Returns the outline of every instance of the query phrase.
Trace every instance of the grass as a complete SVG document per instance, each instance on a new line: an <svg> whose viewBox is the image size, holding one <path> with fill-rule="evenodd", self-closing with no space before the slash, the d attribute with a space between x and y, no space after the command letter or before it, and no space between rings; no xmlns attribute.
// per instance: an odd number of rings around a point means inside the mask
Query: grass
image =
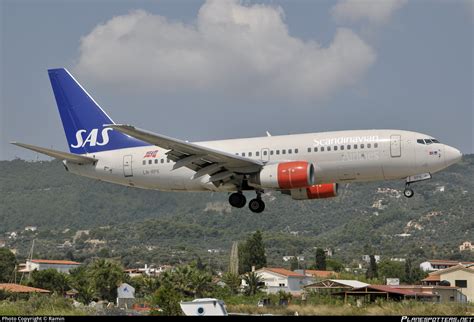
<svg viewBox="0 0 474 322"><path fill-rule="evenodd" d="M0 301L0 316L10 316L45 315L57 316L80 315L87 315L92 314L86 310L73 307L72 301L59 297L54 296L36 295L37 296L32 296L28 299L19 299L15 301L6 300Z"/></svg>
<svg viewBox="0 0 474 322"><path fill-rule="evenodd" d="M463 305L454 303L445 304L435 303L427 303L411 301L403 301L401 302L380 302L366 305L359 307L349 304L338 305L334 304L299 305L295 304L291 304L287 306L280 306L258 307L254 304L226 304L228 312L234 313L249 314L302 315L394 315L398 316L405 315L419 315L423 316L430 315L453 316L466 315L470 315L474 316L474 304Z"/></svg>

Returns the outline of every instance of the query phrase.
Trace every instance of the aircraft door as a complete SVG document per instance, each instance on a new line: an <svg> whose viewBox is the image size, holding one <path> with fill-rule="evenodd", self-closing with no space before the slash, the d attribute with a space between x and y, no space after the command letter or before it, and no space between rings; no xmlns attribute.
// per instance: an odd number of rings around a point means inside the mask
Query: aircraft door
<svg viewBox="0 0 474 322"><path fill-rule="evenodd" d="M262 149L261 150L261 160L265 162L268 161L269 161L270 157L270 153L269 148L264 148Z"/></svg>
<svg viewBox="0 0 474 322"><path fill-rule="evenodd" d="M390 144L390 149L391 157L401 157L401 136L399 135L391 135Z"/></svg>
<svg viewBox="0 0 474 322"><path fill-rule="evenodd" d="M131 177L133 176L132 163L132 155L125 155L123 158L123 165L124 177Z"/></svg>

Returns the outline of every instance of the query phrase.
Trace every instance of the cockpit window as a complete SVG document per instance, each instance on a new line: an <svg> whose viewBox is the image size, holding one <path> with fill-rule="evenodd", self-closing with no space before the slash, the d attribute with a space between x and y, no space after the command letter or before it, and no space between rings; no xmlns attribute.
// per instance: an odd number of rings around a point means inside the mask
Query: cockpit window
<svg viewBox="0 0 474 322"><path fill-rule="evenodd" d="M436 139L432 139L432 142L435 143L441 143Z"/></svg>
<svg viewBox="0 0 474 322"><path fill-rule="evenodd" d="M431 139L424 139L425 143L428 144L432 144L432 143Z"/></svg>
<svg viewBox="0 0 474 322"><path fill-rule="evenodd" d="M424 140L422 139L417 139L417 143L421 144L425 144Z"/></svg>

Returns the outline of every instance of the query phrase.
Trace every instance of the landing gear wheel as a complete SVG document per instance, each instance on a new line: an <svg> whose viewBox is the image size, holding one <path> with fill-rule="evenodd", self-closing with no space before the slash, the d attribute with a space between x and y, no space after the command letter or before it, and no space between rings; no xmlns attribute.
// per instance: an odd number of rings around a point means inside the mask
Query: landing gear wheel
<svg viewBox="0 0 474 322"><path fill-rule="evenodd" d="M249 208L252 212L256 213L260 213L264 211L265 207L265 203L259 198L255 199L252 199L249 203Z"/></svg>
<svg viewBox="0 0 474 322"><path fill-rule="evenodd" d="M241 208L245 206L246 202L246 197L241 193L232 193L229 197L229 201L230 205L237 208Z"/></svg>
<svg viewBox="0 0 474 322"><path fill-rule="evenodd" d="M408 198L409 198L413 197L414 193L415 192L411 189L407 187L404 191L404 196Z"/></svg>

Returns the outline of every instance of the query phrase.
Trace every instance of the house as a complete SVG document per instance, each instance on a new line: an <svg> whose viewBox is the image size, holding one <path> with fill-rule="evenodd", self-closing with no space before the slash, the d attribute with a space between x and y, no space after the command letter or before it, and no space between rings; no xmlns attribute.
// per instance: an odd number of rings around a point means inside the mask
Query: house
<svg viewBox="0 0 474 322"><path fill-rule="evenodd" d="M422 280L422 285L435 286L452 286L460 288L461 293L465 295L468 302L474 302L474 264L466 265L459 264L445 269L435 271L430 273L428 277Z"/></svg>
<svg viewBox="0 0 474 322"><path fill-rule="evenodd" d="M464 242L459 246L459 250L462 251L474 251L474 246L470 241L466 241Z"/></svg>
<svg viewBox="0 0 474 322"><path fill-rule="evenodd" d="M302 288L305 284L306 276L300 273L295 272L282 268L267 268L265 267L260 269L255 271L255 272L260 278L264 284L266 289L267 294L277 293L280 291L288 292L298 296L301 292ZM242 280L242 286L246 286L245 280Z"/></svg>
<svg viewBox="0 0 474 322"><path fill-rule="evenodd" d="M370 255L363 255L362 258L363 261L367 263L370 263ZM379 263L381 258L381 256L379 255L374 255L374 256L376 263Z"/></svg>
<svg viewBox="0 0 474 322"><path fill-rule="evenodd" d="M127 309L132 308L133 305L135 300L135 288L130 285L126 283L122 283L117 289L117 307Z"/></svg>
<svg viewBox="0 0 474 322"><path fill-rule="evenodd" d="M459 265L460 264L465 265L469 265L474 264L474 262L462 262L451 260L430 260L428 261L422 262L420 265L420 269L421 269L426 272L436 271L439 270L448 268Z"/></svg>
<svg viewBox="0 0 474 322"><path fill-rule="evenodd" d="M143 275L146 276L157 276L166 271L169 270L173 269L173 267L169 265L163 265L156 267L155 268L153 264L149 266L147 264L142 268L134 268L126 269L123 271L131 277L135 277Z"/></svg>
<svg viewBox="0 0 474 322"><path fill-rule="evenodd" d="M314 282L315 280L322 279L327 279L331 277L336 277L336 279L339 275L338 273L334 271L318 270L295 270L295 272L305 275L308 279L306 279L310 282L306 284L308 284Z"/></svg>
<svg viewBox="0 0 474 322"><path fill-rule="evenodd" d="M25 264L24 268L20 269L19 272L26 272L28 273L37 270L55 269L59 272L65 273L69 273L70 270L79 266L81 263L73 261L65 260L53 260L35 259L27 260L26 264Z"/></svg>
<svg viewBox="0 0 474 322"><path fill-rule="evenodd" d="M27 226L23 229L26 231L30 231L33 232L37 231L37 226Z"/></svg>
<svg viewBox="0 0 474 322"><path fill-rule="evenodd" d="M312 292L322 294L330 294L336 292L340 292L346 290L350 290L367 286L370 284L365 283L355 280L328 279L320 281L305 286L304 288L305 292Z"/></svg>
<svg viewBox="0 0 474 322"><path fill-rule="evenodd" d="M31 293L36 293L47 294L51 293L51 291L43 289L31 287L23 285L11 283L1 283L0 286L0 290L2 290L11 293L24 293L22 294Z"/></svg>
<svg viewBox="0 0 474 322"><path fill-rule="evenodd" d="M293 259L294 258L296 257L294 256L283 256L283 261L287 262ZM304 261L305 257L303 256L296 256L297 261Z"/></svg>

